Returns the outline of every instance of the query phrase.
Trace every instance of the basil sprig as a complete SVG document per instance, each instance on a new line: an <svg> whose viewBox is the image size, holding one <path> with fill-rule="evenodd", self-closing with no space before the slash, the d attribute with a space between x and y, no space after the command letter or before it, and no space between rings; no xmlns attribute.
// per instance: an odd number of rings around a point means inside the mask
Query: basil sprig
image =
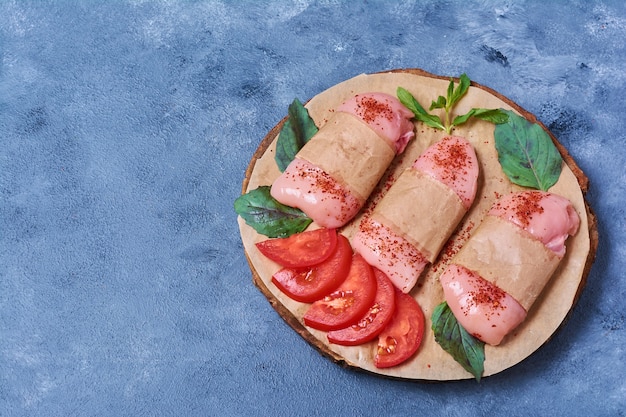
<svg viewBox="0 0 626 417"><path fill-rule="evenodd" d="M506 111L508 118L507 123L496 126L494 135L496 148L501 167L511 182L521 186L546 191L558 181L562 168L562 157L548 134L540 125L533 123L511 111Z"/></svg>
<svg viewBox="0 0 626 417"><path fill-rule="evenodd" d="M309 217L304 214L301 210L284 205L275 200L270 193L270 186L261 186L237 198L234 203L235 211L243 218L246 223L252 227L259 233L267 236L271 238L278 237L286 237L303 231L309 226L312 221Z"/></svg>
<svg viewBox="0 0 626 417"><path fill-rule="evenodd" d="M455 87L453 78L450 81L446 93L446 97L440 96L431 103L429 110L439 109L443 109L445 114L444 121L439 116L428 113L413 96L412 94L402 87L398 87L397 92L397 96L402 104L414 113L416 119L431 127L442 130L449 134L451 133L453 127L463 124L473 117L482 120L488 121L496 124L505 123L508 119L507 113L500 109L495 109L473 108L465 114L456 116L451 120L453 107L459 102L469 89L471 82L466 74L462 74L459 79L459 84Z"/></svg>
<svg viewBox="0 0 626 417"><path fill-rule="evenodd" d="M459 363L462 367L473 375L477 381L480 381L484 368L484 362L485 358L484 349L484 343L467 332L459 323L446 302L443 302L435 308L431 317L432 321L432 329L437 343Z"/></svg>

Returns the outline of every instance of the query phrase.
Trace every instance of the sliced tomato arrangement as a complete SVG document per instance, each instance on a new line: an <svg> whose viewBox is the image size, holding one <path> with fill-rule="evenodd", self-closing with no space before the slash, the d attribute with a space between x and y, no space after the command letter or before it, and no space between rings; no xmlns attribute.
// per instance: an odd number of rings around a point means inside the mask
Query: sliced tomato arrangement
<svg viewBox="0 0 626 417"><path fill-rule="evenodd" d="M348 239L342 235L338 235L336 247L330 257L318 264L305 268L283 268L277 272L272 277L272 281L284 294L297 301L308 303L312 303L320 299L329 294L339 286L345 279L349 271L352 259L352 250Z"/></svg>
<svg viewBox="0 0 626 417"><path fill-rule="evenodd" d="M375 339L378 335L390 321L395 310L395 287L387 276L380 270L374 268L374 273L377 284L376 295L373 303L365 315L354 324L345 328L328 332L327 337L329 342L342 345L351 346L359 345Z"/></svg>
<svg viewBox="0 0 626 417"><path fill-rule="evenodd" d="M284 267L295 268L300 268L312 266L320 263L327 259L333 252L337 243L337 233L336 229L331 229L321 228L294 234L285 238L270 239L256 243L256 246L263 255Z"/></svg>
<svg viewBox="0 0 626 417"><path fill-rule="evenodd" d="M378 347L374 362L375 366L379 368L386 368L395 366L407 360L416 352L420 345L422 340L425 328L425 321L423 313L419 305L413 297L396 289L396 308L393 316L390 322L379 335Z"/></svg>
<svg viewBox="0 0 626 417"><path fill-rule="evenodd" d="M321 299L313 303L303 317L305 325L320 330L327 331L340 329L352 325L367 312L375 297L376 291L376 280L374 276L373 269L359 254L354 254L347 277L338 289Z"/></svg>
<svg viewBox="0 0 626 417"><path fill-rule="evenodd" d="M274 285L290 298L311 305L303 317L304 325L318 330L327 331L328 342L347 346L357 346L378 339L374 364L378 369L396 366L413 356L420 346L425 329L425 320L422 310L415 299L397 289L383 272L371 266L358 254L354 254L347 238L333 229L320 228L295 234L286 238L269 239L256 244L259 251L269 259L283 267L271 277Z"/></svg>

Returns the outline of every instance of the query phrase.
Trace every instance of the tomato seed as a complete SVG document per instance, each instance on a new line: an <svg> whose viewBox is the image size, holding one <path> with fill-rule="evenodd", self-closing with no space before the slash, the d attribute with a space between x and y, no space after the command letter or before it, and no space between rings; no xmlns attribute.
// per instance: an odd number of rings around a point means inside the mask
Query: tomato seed
<svg viewBox="0 0 626 417"><path fill-rule="evenodd" d="M378 354L380 355L384 355L393 354L396 350L397 342L394 337L388 336L387 336L385 340L383 345L379 344L378 347Z"/></svg>

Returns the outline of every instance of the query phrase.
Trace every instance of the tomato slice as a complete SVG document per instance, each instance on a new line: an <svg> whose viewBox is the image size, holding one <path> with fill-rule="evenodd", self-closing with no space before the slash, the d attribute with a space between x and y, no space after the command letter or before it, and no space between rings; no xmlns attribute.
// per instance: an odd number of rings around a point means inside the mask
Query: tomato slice
<svg viewBox="0 0 626 417"><path fill-rule="evenodd" d="M285 238L269 239L255 244L262 254L284 267L295 268L300 268L312 266L320 263L326 260L334 251L337 243L337 233L336 229L320 228L295 234Z"/></svg>
<svg viewBox="0 0 626 417"><path fill-rule="evenodd" d="M329 294L334 290L345 280L350 268L352 257L352 249L347 238L339 233L337 244L335 250L331 256L321 263L308 268L283 268L272 276L272 281L284 294L297 301L308 303L312 303L320 299Z"/></svg>
<svg viewBox="0 0 626 417"><path fill-rule="evenodd" d="M365 315L353 325L342 329L328 332L327 335L329 342L342 345L351 346L359 345L372 340L377 336L390 321L395 310L395 287L385 273L375 268L374 273L377 283L377 288L374 301Z"/></svg>
<svg viewBox="0 0 626 417"><path fill-rule="evenodd" d="M350 269L346 278L339 288L323 298L313 303L303 317L305 325L319 330L328 331L340 329L352 325L367 312L374 299L376 290L376 281L372 267L358 254L354 254L352 258Z"/></svg>
<svg viewBox="0 0 626 417"><path fill-rule="evenodd" d="M419 305L413 297L396 289L396 308L392 319L379 335L377 351L374 362L375 366L379 368L385 368L395 366L410 358L418 349L421 343L423 337L425 325L425 321L423 313Z"/></svg>

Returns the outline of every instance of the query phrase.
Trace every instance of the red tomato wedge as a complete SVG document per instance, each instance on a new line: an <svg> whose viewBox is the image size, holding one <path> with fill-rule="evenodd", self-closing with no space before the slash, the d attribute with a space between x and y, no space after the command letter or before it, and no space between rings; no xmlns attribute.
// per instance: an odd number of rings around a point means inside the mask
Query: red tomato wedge
<svg viewBox="0 0 626 417"><path fill-rule="evenodd" d="M256 243L256 246L263 255L284 267L295 268L302 268L312 266L320 263L326 260L334 251L337 243L337 233L336 229L330 229L322 228L298 233L285 238L270 239Z"/></svg>
<svg viewBox="0 0 626 417"><path fill-rule="evenodd" d="M378 345L374 363L377 368L386 368L395 366L410 358L418 349L421 343L423 337L425 326L425 321L423 313L419 305L413 297L396 289L396 308L392 319L379 335Z"/></svg>
<svg viewBox="0 0 626 417"><path fill-rule="evenodd" d="M300 302L311 303L320 299L329 294L334 290L345 280L350 268L352 257L352 249L347 238L339 234L335 250L326 260L319 264L306 268L284 268L277 272L272 277L272 282L285 294L292 299Z"/></svg>
<svg viewBox="0 0 626 417"><path fill-rule="evenodd" d="M342 329L328 332L327 335L329 342L341 345L352 346L359 345L372 340L377 336L390 321L395 310L395 288L388 276L378 269L374 268L374 273L377 283L377 288L374 301L365 315L353 325Z"/></svg>
<svg viewBox="0 0 626 417"><path fill-rule="evenodd" d="M372 304L376 293L376 280L374 276L373 269L359 254L355 254L352 258L350 269L346 278L339 288L323 298L313 303L303 317L305 325L319 330L328 331L344 328L356 323L367 311Z"/></svg>

